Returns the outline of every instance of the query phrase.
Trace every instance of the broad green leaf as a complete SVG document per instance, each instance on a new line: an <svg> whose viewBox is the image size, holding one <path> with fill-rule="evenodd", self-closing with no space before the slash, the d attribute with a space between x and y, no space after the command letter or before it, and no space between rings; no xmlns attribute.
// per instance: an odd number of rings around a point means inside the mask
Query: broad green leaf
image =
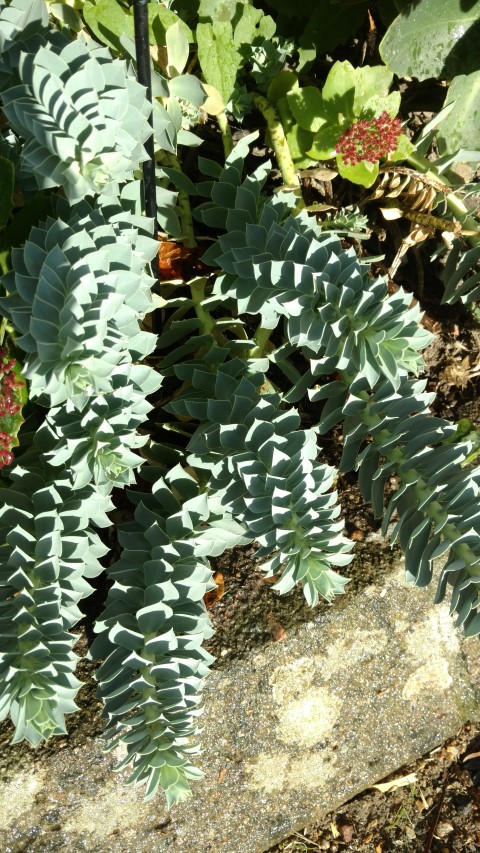
<svg viewBox="0 0 480 853"><path fill-rule="evenodd" d="M121 53L125 52L119 37L126 36L134 40L134 25L133 14L122 6L115 0L100 0L96 3L86 0L83 12L86 23L100 42L110 47L116 52ZM173 12L162 5L155 5L149 4L149 41L151 45L166 47L166 32L174 23L179 25L189 43L195 41L192 32Z"/></svg>
<svg viewBox="0 0 480 853"><path fill-rule="evenodd" d="M400 108L401 96L399 92L395 91L385 97L375 95L368 99L365 104L363 109L359 115L363 118L375 118L386 112L393 118L397 115Z"/></svg>
<svg viewBox="0 0 480 853"><path fill-rule="evenodd" d="M195 38L191 29L187 26L181 18L175 14L172 10L161 4L156 5L148 4L149 16L149 37L150 45L166 47L166 32L174 24L178 23L185 35L189 43L195 43Z"/></svg>
<svg viewBox="0 0 480 853"><path fill-rule="evenodd" d="M374 96L380 99L387 96L393 79L393 74L384 66L366 66L354 69L355 94L353 111L355 115L359 115L364 109L366 105Z"/></svg>
<svg viewBox="0 0 480 853"><path fill-rule="evenodd" d="M256 38L269 39L275 34L276 26L271 16L264 15L262 11L246 4L243 9L242 15L234 30L234 42L237 49L243 44L252 44Z"/></svg>
<svg viewBox="0 0 480 853"><path fill-rule="evenodd" d="M182 74L173 78L169 82L170 93L175 96L193 104L198 107L203 106L206 96L205 91L200 81L194 75L186 74Z"/></svg>
<svg viewBox="0 0 480 853"><path fill-rule="evenodd" d="M460 75L453 80L449 88L445 104L455 104L452 109L439 125L437 135L438 144L440 153L453 153L462 148L473 149L478 146L480 135L480 70L468 75Z"/></svg>
<svg viewBox="0 0 480 853"><path fill-rule="evenodd" d="M314 50L318 56L346 42L348 38L354 34L362 24L367 14L368 3L364 1L353 7L346 9L336 5L331 5L317 0L316 7L313 13L307 22L303 33L300 38L300 47L305 50ZM290 3L291 8L295 10L294 14L301 13L294 5Z"/></svg>
<svg viewBox="0 0 480 853"><path fill-rule="evenodd" d="M170 77L176 77L182 73L187 63L189 54L189 43L187 38L178 21L166 30L166 44L168 60L167 69L167 75Z"/></svg>
<svg viewBox="0 0 480 853"><path fill-rule="evenodd" d="M329 111L332 115L341 116L345 119L353 120L354 116L355 80L355 71L352 65L348 61L340 62L337 61L332 67L328 75L322 91L322 97L325 109Z"/></svg>
<svg viewBox="0 0 480 853"><path fill-rule="evenodd" d="M480 41L480 25L478 1L466 3L462 0L421 0L420 4L414 1L404 8L389 28L380 45L380 54L390 70L401 77L411 76L423 80L434 77L442 79L450 79L460 74L470 74L478 69L478 45Z"/></svg>
<svg viewBox="0 0 480 853"><path fill-rule="evenodd" d="M296 69L299 72L304 69L308 66L315 60L316 56L316 48L312 46L303 47L299 46L298 49L298 61Z"/></svg>
<svg viewBox="0 0 480 853"><path fill-rule="evenodd" d="M287 99L289 107L294 117L302 129L316 133L323 124L321 116L324 111L324 103L318 87L308 86L287 93Z"/></svg>
<svg viewBox="0 0 480 853"><path fill-rule="evenodd" d="M368 188L372 186L378 176L379 168L378 163L374 164L367 161L363 161L354 165L346 165L340 156L337 159L339 174L344 178L352 182Z"/></svg>
<svg viewBox="0 0 480 853"><path fill-rule="evenodd" d="M289 150L293 160L297 168L307 168L312 165L313 160L306 153L311 147L313 139L313 134L297 125L287 132L286 137Z"/></svg>
<svg viewBox="0 0 480 853"><path fill-rule="evenodd" d="M7 158L0 156L0 185L2 188L0 195L0 228L4 227L8 221L11 215L13 207L13 195L15 179L15 171L13 163Z"/></svg>
<svg viewBox="0 0 480 853"><path fill-rule="evenodd" d="M71 29L75 32L79 32L83 26L82 19L74 7L65 2L47 2L47 3L50 14L62 24L62 25Z"/></svg>
<svg viewBox="0 0 480 853"><path fill-rule="evenodd" d="M229 22L217 22L213 25L209 23L202 23L197 26L198 59L204 76L207 83L213 86L219 91L224 103L228 103L235 84L238 69L242 60L241 56L234 45L232 27Z"/></svg>
<svg viewBox="0 0 480 853"><path fill-rule="evenodd" d="M83 17L89 28L100 42L111 48L118 54L124 51L119 37L124 34L134 39L134 27L133 14L131 14L115 0L100 0L96 3L86 1L83 10Z"/></svg>
<svg viewBox="0 0 480 853"><path fill-rule="evenodd" d="M267 93L267 98L274 106L280 98L284 98L288 92L299 89L299 85L297 75L290 71L284 70L279 73L270 83Z"/></svg>
<svg viewBox="0 0 480 853"><path fill-rule="evenodd" d="M227 22L231 22L238 13L238 6L243 5L248 0L200 0L198 11L198 19L203 22L207 19L210 21L223 23Z"/></svg>
<svg viewBox="0 0 480 853"><path fill-rule="evenodd" d="M315 134L311 147L307 152L310 157L319 160L327 160L335 156L335 151L338 140L342 132L342 128L338 125L327 123Z"/></svg>

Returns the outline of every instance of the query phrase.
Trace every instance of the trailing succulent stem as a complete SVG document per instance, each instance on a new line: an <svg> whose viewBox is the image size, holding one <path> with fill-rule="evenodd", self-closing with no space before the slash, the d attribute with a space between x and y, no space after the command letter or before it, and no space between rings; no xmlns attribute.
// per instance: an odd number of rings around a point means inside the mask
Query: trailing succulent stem
<svg viewBox="0 0 480 853"><path fill-rule="evenodd" d="M232 201L225 215L228 230L208 252L208 259L223 270L213 290L236 303L241 311L261 314L261 327L271 332L282 324L285 343L268 356L288 378L291 386L282 399L292 403L307 394L312 402L323 404L317 430L323 434L341 421L344 425L344 447L340 471L359 468L360 484L366 499L372 500L377 517L383 515L383 490L392 473L400 478L401 487L391 499L385 517L385 530L394 509L399 515L392 537L398 537L406 554L408 578L423 586L431 580L433 558L450 551L439 582L438 601L444 597L447 582L453 585L452 608L470 636L479 632L477 580L480 575L480 540L476 505L479 492L480 469L466 470L461 466L471 450L471 442L445 444L455 430L450 423L432 416L427 409L434 396L424 394L425 383L410 379L422 369L421 351L432 338L420 325L421 314L401 289L389 296L385 280L369 278L367 266L359 262L353 250L343 250L336 235L320 235L313 219L302 213L292 217L280 197L260 205L255 202L248 183L234 167L235 150L218 180L226 185L222 192L211 189L211 194ZM306 369L300 373L291 357L297 351L306 359ZM322 384L322 378L337 373L340 378ZM211 209L207 204L198 211L208 218ZM257 356L261 348L249 351Z"/></svg>

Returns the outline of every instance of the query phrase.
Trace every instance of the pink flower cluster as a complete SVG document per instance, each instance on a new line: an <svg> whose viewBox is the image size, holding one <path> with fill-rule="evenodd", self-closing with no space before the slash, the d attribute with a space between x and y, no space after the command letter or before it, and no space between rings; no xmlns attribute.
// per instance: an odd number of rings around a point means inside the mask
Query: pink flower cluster
<svg viewBox="0 0 480 853"><path fill-rule="evenodd" d="M15 360L9 358L9 354L5 348L0 348L0 418L8 416L14 415L20 411L21 406L15 402L15 388L21 387L24 383L18 380L14 371ZM10 465L13 460L12 448L14 440L14 437L8 433L0 431L0 468Z"/></svg>
<svg viewBox="0 0 480 853"><path fill-rule="evenodd" d="M385 110L379 117L370 120L364 119L355 121L350 127L340 138L336 147L336 153L342 156L344 162L348 165L354 165L363 161L375 163L396 149L399 137L402 131L400 119L392 119Z"/></svg>

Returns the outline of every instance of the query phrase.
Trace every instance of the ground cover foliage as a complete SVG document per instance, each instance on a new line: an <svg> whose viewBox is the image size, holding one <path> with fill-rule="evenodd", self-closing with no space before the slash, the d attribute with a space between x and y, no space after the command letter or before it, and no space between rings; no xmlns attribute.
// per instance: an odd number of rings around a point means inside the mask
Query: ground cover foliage
<svg viewBox="0 0 480 853"><path fill-rule="evenodd" d="M432 237L446 305L465 305L473 322L480 289L478 220L474 210L477 112L469 107L480 76L471 48L479 22L455 0L441 4L445 14L432 25L431 2L383 4L382 17L366 3L306 3L293 22L289 4L179 0L148 6L153 104L136 78L132 8L113 0L45 4L44 0L14 0L0 5L1 175L6 190L0 208L2 281L0 454L1 464L0 718L12 717L16 739L37 743L64 730L78 690L73 628L81 617L80 602L92 593L90 580L106 572L110 588L89 654L100 661L98 694L105 704L105 748L125 745L131 783L144 785L147 799L161 786L170 805L189 795L189 781L202 776L195 762L201 691L212 658L202 645L212 631L203 597L215 588L209 559L234 546L256 542L259 566L281 594L300 585L309 604L331 600L345 588L353 545L345 532L335 485L339 474L357 471L361 493L405 552L407 579L422 587L431 582L433 559L444 556L436 600L449 599L456 622L469 637L480 633L478 585L480 570L478 434L472 421L453 422L432 413L435 394L422 377L422 352L433 339L411 294L396 286L361 246L371 233L369 216L357 207L381 198L387 221L403 219L410 224L390 269L392 279L406 251ZM415 40L419 31L435 52L446 103L414 138L402 120L402 83L393 75L428 76ZM154 129L157 220L146 217L141 167ZM116 526L120 557L111 563L104 533L125 503L126 486L132 519ZM344 207L311 190L321 169L343 189ZM321 441L334 427L342 448L338 468L326 462ZM354 56L357 31L370 34L371 53ZM273 158L251 156L263 139ZM207 144L214 126L220 145Z"/></svg>

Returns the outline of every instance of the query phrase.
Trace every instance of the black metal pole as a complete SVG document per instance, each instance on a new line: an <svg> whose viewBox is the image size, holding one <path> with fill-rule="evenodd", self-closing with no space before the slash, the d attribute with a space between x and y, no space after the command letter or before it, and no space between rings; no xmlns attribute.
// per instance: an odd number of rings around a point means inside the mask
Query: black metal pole
<svg viewBox="0 0 480 853"><path fill-rule="evenodd" d="M150 62L150 50L148 34L148 0L133 0L134 22L135 42L138 80L146 89L147 100L152 103L151 71ZM152 128L152 134L146 141L144 146L149 158L143 164L145 210L146 216L153 218L155 240L158 236L155 172L154 141L153 129L153 116L151 112L149 122ZM154 276L158 281L158 256L154 257L151 265Z"/></svg>

